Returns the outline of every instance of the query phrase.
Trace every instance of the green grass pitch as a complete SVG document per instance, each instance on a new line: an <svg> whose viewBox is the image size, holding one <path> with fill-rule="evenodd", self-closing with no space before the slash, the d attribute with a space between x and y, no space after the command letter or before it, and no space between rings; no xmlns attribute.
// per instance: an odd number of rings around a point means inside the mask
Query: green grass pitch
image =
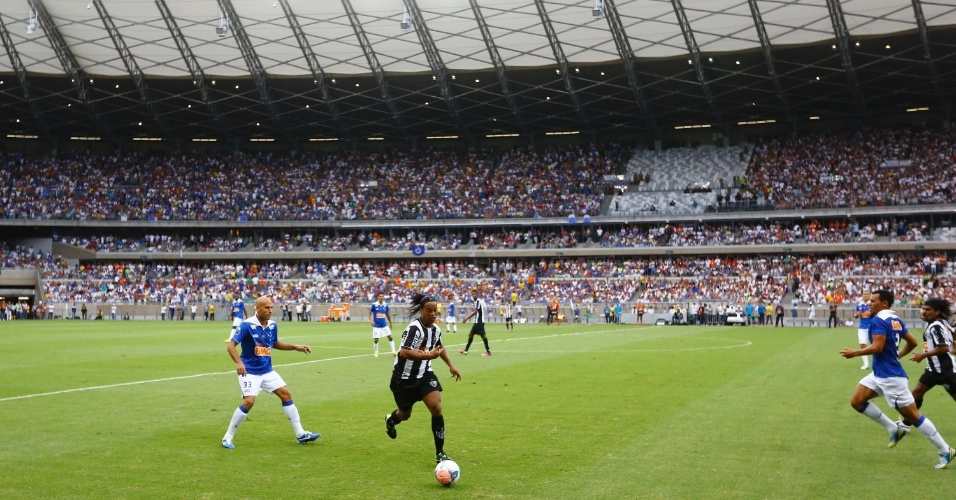
<svg viewBox="0 0 956 500"><path fill-rule="evenodd" d="M837 351L856 342L856 329L637 326L633 325L519 325L510 333L500 324L487 325L494 356L482 357L480 340L467 357L457 353L466 339L467 324L443 338L463 378L455 383L439 360L436 371L445 388L446 450L462 467L462 480L452 488L441 488L433 477L434 453L427 409L417 404L412 419L399 426L397 441L386 437L382 419L395 407L388 385L392 360L385 342L381 358L371 357L371 328L365 323L280 323L280 339L312 346L312 355L277 350L273 361L293 394L306 429L322 433L320 441L299 446L275 396L263 393L235 438L236 450L222 449L219 441L240 398L232 363L225 351L228 322L25 321L1 323L0 458L6 473L0 484L0 498L181 498L186 499L303 498L881 498L912 488L925 492L951 492L956 470L935 470L936 450L916 431L891 451L885 431L849 407L848 398L862 374L859 360L842 360ZM923 409L951 444L956 445L956 403L938 388L928 394ZM923 367L906 360L913 384Z"/></svg>

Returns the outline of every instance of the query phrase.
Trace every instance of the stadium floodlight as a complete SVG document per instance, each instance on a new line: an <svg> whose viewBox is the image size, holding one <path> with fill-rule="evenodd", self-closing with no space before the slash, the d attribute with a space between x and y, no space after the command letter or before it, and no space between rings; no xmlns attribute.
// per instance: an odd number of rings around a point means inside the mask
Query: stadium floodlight
<svg viewBox="0 0 956 500"><path fill-rule="evenodd" d="M229 23L224 14L221 11L220 22L219 27L216 27L216 34L220 37L224 37L228 34L229 30Z"/></svg>
<svg viewBox="0 0 956 500"><path fill-rule="evenodd" d="M32 11L32 15L27 25L26 32L27 35L32 35L36 32L37 26L37 16L36 11Z"/></svg>
<svg viewBox="0 0 956 500"><path fill-rule="evenodd" d="M403 31L407 31L410 27L411 23L410 16L408 9L406 8L403 13L403 18L400 24L400 26Z"/></svg>
<svg viewBox="0 0 956 500"><path fill-rule="evenodd" d="M594 18L599 19L604 17L605 13L605 8L603 0L595 0L595 4L592 13Z"/></svg>

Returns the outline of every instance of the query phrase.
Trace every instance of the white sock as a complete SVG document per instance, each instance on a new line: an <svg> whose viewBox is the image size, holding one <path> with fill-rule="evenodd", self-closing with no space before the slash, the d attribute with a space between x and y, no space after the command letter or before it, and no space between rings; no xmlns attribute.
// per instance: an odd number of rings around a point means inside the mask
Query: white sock
<svg viewBox="0 0 956 500"><path fill-rule="evenodd" d="M897 428L897 424L890 419L875 405L866 402L867 405L861 413L886 428L888 432L895 432Z"/></svg>
<svg viewBox="0 0 956 500"><path fill-rule="evenodd" d="M241 405L235 410L226 433L223 438L225 440L231 442L233 439L237 428L243 423L247 416L247 412L244 407Z"/></svg>
<svg viewBox="0 0 956 500"><path fill-rule="evenodd" d="M376 353L380 352L379 351L379 347L377 342L373 342L373 351Z"/></svg>
<svg viewBox="0 0 956 500"><path fill-rule="evenodd" d="M863 360L862 367L864 368L868 368L869 366L869 356L863 356L862 359Z"/></svg>
<svg viewBox="0 0 956 500"><path fill-rule="evenodd" d="M391 349L391 352L396 352L395 345L393 340L389 340L389 344Z"/></svg>
<svg viewBox="0 0 956 500"><path fill-rule="evenodd" d="M950 448L949 446L938 432L933 423L929 419L922 415L921 419L917 422L916 426L938 450L940 454L948 452Z"/></svg>
<svg viewBox="0 0 956 500"><path fill-rule="evenodd" d="M283 410L290 422L294 430L296 437L302 436L306 432L302 426L297 408L291 400L287 403L283 403Z"/></svg>

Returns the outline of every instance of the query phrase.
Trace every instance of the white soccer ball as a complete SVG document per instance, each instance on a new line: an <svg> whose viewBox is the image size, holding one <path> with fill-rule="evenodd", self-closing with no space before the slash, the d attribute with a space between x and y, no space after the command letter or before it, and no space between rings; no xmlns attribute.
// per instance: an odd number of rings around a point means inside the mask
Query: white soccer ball
<svg viewBox="0 0 956 500"><path fill-rule="evenodd" d="M458 481L461 475L460 469L457 463L451 460L443 460L437 464L434 472L437 481L444 486L450 486Z"/></svg>

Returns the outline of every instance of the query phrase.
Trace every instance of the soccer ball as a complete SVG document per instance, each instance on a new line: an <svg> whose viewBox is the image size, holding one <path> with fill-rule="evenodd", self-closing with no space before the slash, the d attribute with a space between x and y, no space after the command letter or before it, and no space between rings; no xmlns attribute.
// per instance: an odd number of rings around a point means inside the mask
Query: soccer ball
<svg viewBox="0 0 956 500"><path fill-rule="evenodd" d="M450 486L458 481L461 475L459 467L457 463L451 460L443 460L436 465L435 472L435 476L438 482L444 486Z"/></svg>

